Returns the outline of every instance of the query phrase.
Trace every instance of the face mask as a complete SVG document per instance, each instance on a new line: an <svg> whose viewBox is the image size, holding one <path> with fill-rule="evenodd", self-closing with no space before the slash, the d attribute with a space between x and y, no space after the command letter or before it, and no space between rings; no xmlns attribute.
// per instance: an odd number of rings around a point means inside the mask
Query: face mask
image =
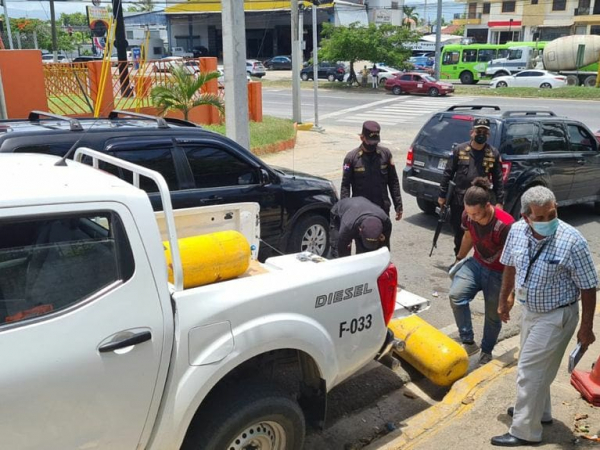
<svg viewBox="0 0 600 450"><path fill-rule="evenodd" d="M479 134L477 134L474 139L474 140L476 143L481 145L486 143L487 141L487 135Z"/></svg>
<svg viewBox="0 0 600 450"><path fill-rule="evenodd" d="M377 144L371 144L363 143L363 147L364 147L366 151L371 152L372 152L376 151L377 147Z"/></svg>
<svg viewBox="0 0 600 450"><path fill-rule="evenodd" d="M531 221L530 223L534 231L538 234L542 236L547 237L553 235L557 230L559 223L557 217L548 222L535 222Z"/></svg>

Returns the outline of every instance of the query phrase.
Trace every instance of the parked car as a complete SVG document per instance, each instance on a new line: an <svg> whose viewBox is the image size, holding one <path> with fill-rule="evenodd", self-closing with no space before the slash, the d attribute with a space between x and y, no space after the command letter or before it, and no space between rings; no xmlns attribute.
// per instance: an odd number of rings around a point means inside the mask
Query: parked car
<svg viewBox="0 0 600 450"><path fill-rule="evenodd" d="M104 59L100 56L78 56L74 58L73 57L72 62L77 63L84 62L88 62L101 61Z"/></svg>
<svg viewBox="0 0 600 450"><path fill-rule="evenodd" d="M413 72L408 72L399 74L387 80L385 85L385 89L392 92L393 94L398 95L405 93L410 94L426 94L433 97L446 95L454 92L454 88L452 84L438 81L429 75Z"/></svg>
<svg viewBox="0 0 600 450"><path fill-rule="evenodd" d="M52 63L54 62L54 58L53 54L43 54L42 57L42 62L45 63ZM57 62L69 62L68 58L64 55L57 55Z"/></svg>
<svg viewBox="0 0 600 450"><path fill-rule="evenodd" d="M341 64L332 63L324 61L325 62L319 62L317 70L317 75L319 79L326 79L331 82L336 81L343 81L346 71L345 66ZM314 79L313 70L313 66L309 65L305 67L300 71L301 80L305 81Z"/></svg>
<svg viewBox="0 0 600 450"><path fill-rule="evenodd" d="M220 75L218 79L219 87L220 88L224 88L225 79L224 78L224 70L223 66L219 65L217 68L217 72L218 71ZM248 82L252 81L250 75L247 74L246 78Z"/></svg>
<svg viewBox="0 0 600 450"><path fill-rule="evenodd" d="M396 75L402 73L402 71L398 69L386 66L377 66L379 71L377 76L379 84L385 85L387 79L391 78ZM362 82L362 69L356 70L356 74L357 82L360 83ZM370 83L372 79L370 73L372 66L368 66L369 72L368 79L368 83ZM344 78L344 81L347 81L349 77L349 73L347 73Z"/></svg>
<svg viewBox="0 0 600 450"><path fill-rule="evenodd" d="M598 130L597 130L594 134L599 142L600 142L600 129Z"/></svg>
<svg viewBox="0 0 600 450"><path fill-rule="evenodd" d="M202 46L197 46L192 49L192 53L194 58L204 57L209 55L209 51L206 47Z"/></svg>
<svg viewBox="0 0 600 450"><path fill-rule="evenodd" d="M272 58L267 60L262 64L269 70L292 70L292 61L290 56L276 56Z"/></svg>
<svg viewBox="0 0 600 450"><path fill-rule="evenodd" d="M261 62L257 60L247 60L246 63L246 70L248 74L249 75L254 77L261 78L266 75L266 70L262 63L263 62Z"/></svg>
<svg viewBox="0 0 600 450"><path fill-rule="evenodd" d="M172 47L172 51L171 52L172 56L177 57L190 58L194 56L193 52L186 51L183 47L178 46L176 47Z"/></svg>
<svg viewBox="0 0 600 450"><path fill-rule="evenodd" d="M232 140L183 120L168 119L140 114L113 111L106 118L97 120L89 118L78 119L43 113L31 113L28 120L0 120L0 126L5 132L0 134L0 152L43 153L63 156L76 141L79 146L86 146L158 171L164 176L170 188L173 207L177 209L208 205L242 202L256 202L260 204L261 236L266 245L261 245L261 257L269 256L271 246L281 253L309 251L322 256L328 250L330 209L338 199L335 185L328 180L282 168L271 167ZM161 209L160 202L152 185L142 181L140 186L149 193L155 209ZM123 172L113 172L116 176L128 178Z"/></svg>
<svg viewBox="0 0 600 450"><path fill-rule="evenodd" d="M595 201L596 208L600 213L600 157L599 144L590 130L581 122L564 117L560 117L549 111L501 111L499 106L477 105L458 105L433 115L421 129L409 149L406 164L403 173L403 188L405 192L416 197L418 205L423 211L430 213L435 211L442 175L452 151L452 146L467 140L472 127L473 119L486 118L490 120L491 132L489 143L498 149L502 158L502 165L506 194L504 209L519 218L521 194L534 185L545 185L554 192L559 206Z"/></svg>
<svg viewBox="0 0 600 450"><path fill-rule="evenodd" d="M521 87L548 88L546 89L567 87L566 76L559 75L545 70L525 70L512 75L507 75L494 78L490 83L490 88L517 87Z"/></svg>

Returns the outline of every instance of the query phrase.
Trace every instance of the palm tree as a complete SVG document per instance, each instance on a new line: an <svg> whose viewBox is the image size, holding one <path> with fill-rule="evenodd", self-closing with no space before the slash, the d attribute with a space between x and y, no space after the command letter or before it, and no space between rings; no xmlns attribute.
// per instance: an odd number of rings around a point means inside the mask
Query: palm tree
<svg viewBox="0 0 600 450"><path fill-rule="evenodd" d="M149 12L153 11L155 6L154 4L154 0L138 0L135 4L128 7L127 10L129 12Z"/></svg>
<svg viewBox="0 0 600 450"><path fill-rule="evenodd" d="M417 12L416 14L416 7L412 7L405 5L404 4L403 9L404 21L403 21L406 27L410 28L411 26L410 24L412 20L416 26L417 25L419 21L419 16Z"/></svg>
<svg viewBox="0 0 600 450"><path fill-rule="evenodd" d="M154 87L151 92L152 103L159 109L159 114L163 115L170 110L177 110L182 112L186 121L190 111L197 106L206 105L214 106L222 115L224 111L224 106L221 98L217 95L204 93L200 93L202 86L209 81L219 77L219 72L212 72L192 74L187 66L174 66L171 70L172 76L168 85L158 86Z"/></svg>

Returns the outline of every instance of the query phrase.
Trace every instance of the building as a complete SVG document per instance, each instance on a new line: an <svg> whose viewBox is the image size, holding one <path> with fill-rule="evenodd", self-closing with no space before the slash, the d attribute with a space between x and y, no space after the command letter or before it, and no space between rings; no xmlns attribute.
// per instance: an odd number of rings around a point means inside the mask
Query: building
<svg viewBox="0 0 600 450"><path fill-rule="evenodd" d="M206 50L207 55L222 57L222 31L221 2L212 0L189 0L188 2L175 4L166 8L164 12L167 22L168 43L170 47L178 46L190 51L198 49ZM287 0L244 0L246 28L246 39L247 57L263 59L280 54L291 54L291 2ZM402 21L402 7L405 0L321 0L317 13L318 34L320 35L323 23L332 23L336 25L348 25L352 22L401 25ZM312 32L311 1L300 1L300 14L303 24L304 56L307 60L313 49Z"/></svg>
<svg viewBox="0 0 600 450"><path fill-rule="evenodd" d="M511 41L532 41L536 40L549 41L559 37L577 34L593 34L600 35L600 0L506 0L502 1L468 1L466 5L466 13L460 17L456 17L452 24L465 26L465 37L472 38L473 42L486 43L503 43Z"/></svg>

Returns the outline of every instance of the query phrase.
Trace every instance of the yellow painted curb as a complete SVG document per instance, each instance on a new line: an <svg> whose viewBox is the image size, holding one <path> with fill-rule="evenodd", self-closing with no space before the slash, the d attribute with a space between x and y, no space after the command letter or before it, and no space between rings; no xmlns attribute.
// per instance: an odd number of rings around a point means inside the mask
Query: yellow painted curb
<svg viewBox="0 0 600 450"><path fill-rule="evenodd" d="M501 357L475 370L460 380L454 383L451 389L441 402L425 410L409 419L401 429L396 432L392 433L368 446L365 450L409 450L419 443L433 436L442 429L451 424L452 420L461 416L472 408L475 399L483 393L492 385L491 381L514 370L517 360L516 356L517 346Z"/></svg>
<svg viewBox="0 0 600 450"><path fill-rule="evenodd" d="M299 124L296 124L296 128L301 131L308 131L312 129L313 127L313 123L303 123Z"/></svg>

